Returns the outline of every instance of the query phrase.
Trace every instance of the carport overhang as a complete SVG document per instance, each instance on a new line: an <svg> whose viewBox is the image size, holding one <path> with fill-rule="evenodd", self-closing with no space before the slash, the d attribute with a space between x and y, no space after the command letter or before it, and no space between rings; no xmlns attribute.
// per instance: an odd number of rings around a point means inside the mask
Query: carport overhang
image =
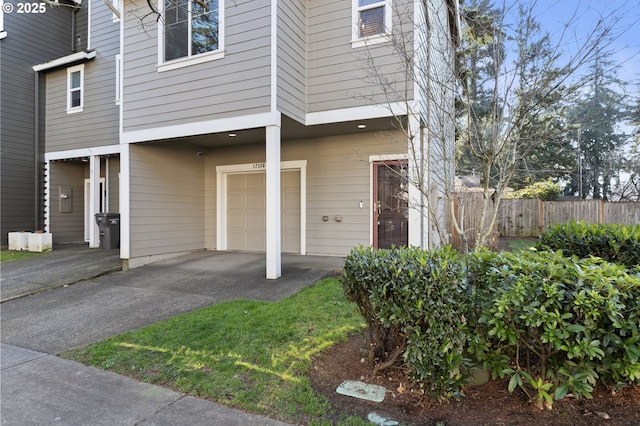
<svg viewBox="0 0 640 426"><path fill-rule="evenodd" d="M246 144L265 143L266 201L266 279L278 279L281 275L281 201L280 197L281 143L285 140L351 134L361 132L382 132L402 128L406 123L406 105L397 105L390 109L379 106L370 106L307 114L304 123L277 112L272 112L250 116L214 119L209 122L204 122L123 132L121 138L122 145L141 143L173 143L188 144L201 148L204 153L208 149ZM122 256L126 263L133 264L129 259L129 221L126 213L121 217L122 235ZM123 182L126 189L128 180L127 150L123 148ZM121 200L121 206L129 206L129 200ZM123 190L120 197L129 197Z"/></svg>

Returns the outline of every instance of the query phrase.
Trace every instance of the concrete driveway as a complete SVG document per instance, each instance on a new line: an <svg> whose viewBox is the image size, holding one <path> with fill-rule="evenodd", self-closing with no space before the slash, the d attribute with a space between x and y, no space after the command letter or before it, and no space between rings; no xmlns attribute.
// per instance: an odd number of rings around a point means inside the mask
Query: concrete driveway
<svg viewBox="0 0 640 426"><path fill-rule="evenodd" d="M68 273L70 284L65 284L40 258L3 264L0 291L9 290L11 294L1 306L1 382L2 424L129 424L273 424L277 422L231 409L58 358L56 354L212 304L239 298L267 301L275 301L291 295L314 282L341 269L344 259L337 257L282 255L282 277L277 280L265 280L265 254L254 253L220 252L201 251L131 270L112 272L111 263L118 255L105 250L73 250L57 255L55 263L72 269L73 264L84 265L85 278L75 273ZM96 273L102 268L108 271Z"/></svg>

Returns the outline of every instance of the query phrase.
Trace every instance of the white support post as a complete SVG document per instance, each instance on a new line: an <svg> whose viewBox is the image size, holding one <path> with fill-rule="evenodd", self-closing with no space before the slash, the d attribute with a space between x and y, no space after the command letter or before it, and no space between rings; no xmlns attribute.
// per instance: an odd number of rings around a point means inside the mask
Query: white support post
<svg viewBox="0 0 640 426"><path fill-rule="evenodd" d="M120 257L123 259L130 259L130 200L130 145L124 143L121 148L120 155L119 193L120 221Z"/></svg>
<svg viewBox="0 0 640 426"><path fill-rule="evenodd" d="M90 224L89 229L89 248L98 248L100 243L98 227L95 221L95 214L100 211L100 156L91 155L90 158L90 180L89 203L89 220Z"/></svg>
<svg viewBox="0 0 640 426"><path fill-rule="evenodd" d="M410 114L408 118L408 127L411 137L407 139L408 147L408 173L410 185L409 186L409 215L408 222L409 230L408 241L409 245L416 246L423 248L428 248L428 226L429 220L428 207L424 204L429 201L425 199L424 195L418 186L420 181L423 189L428 187L428 183L426 177L426 166L424 163L424 147L422 139L422 133L420 130L420 119L414 114Z"/></svg>
<svg viewBox="0 0 640 426"><path fill-rule="evenodd" d="M280 180L281 164L281 138L280 127L275 125L266 126L266 279L278 279L281 275L281 184Z"/></svg>

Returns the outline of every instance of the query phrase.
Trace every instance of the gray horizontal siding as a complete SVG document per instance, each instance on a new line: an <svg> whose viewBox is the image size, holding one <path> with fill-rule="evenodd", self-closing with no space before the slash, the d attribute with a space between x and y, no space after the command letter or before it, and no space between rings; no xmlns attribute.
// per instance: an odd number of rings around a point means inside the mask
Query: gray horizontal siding
<svg viewBox="0 0 640 426"><path fill-rule="evenodd" d="M33 231L40 219L36 213L35 118L35 74L31 66L71 53L70 15L68 10L59 8L47 7L45 14L4 14L4 26L7 36L0 41L0 61L2 65L0 69L0 166L1 244L7 244L7 232L17 230ZM46 43L42 41L46 33Z"/></svg>
<svg viewBox="0 0 640 426"><path fill-rule="evenodd" d="M195 147L178 144L131 145L130 197L131 201L131 258L205 248L216 249L217 181L216 166L265 162L265 144L256 144L206 150L204 157L197 157ZM371 229L370 168L369 155L406 153L406 145L396 142L403 137L398 131L383 134L371 133L288 141L282 141L282 161L307 160L307 214L306 221L307 254L344 255L357 244L369 244ZM342 222L335 222L336 215L344 217ZM331 218L327 223L321 219L325 215Z"/></svg>
<svg viewBox="0 0 640 426"><path fill-rule="evenodd" d="M353 48L351 42L351 26L352 4L351 0L334 0L320 3L310 3L308 11L308 27L309 37L308 41L307 82L307 111L313 112L381 103L394 102L408 98L412 100L412 85L408 83L399 58L395 55L390 43L376 44L368 47ZM385 97L381 87L371 81L370 76L374 70L365 62L369 54L374 57L375 70L393 82L392 99ZM394 9L405 10L405 5L398 6L398 2L394 2ZM399 25L400 18L394 20L394 28ZM404 95L407 88L409 95Z"/></svg>
<svg viewBox="0 0 640 426"><path fill-rule="evenodd" d="M49 209L50 215L50 225L49 232L51 232L54 244L60 243L79 242L84 242L84 209L85 205L84 196L84 179L87 172L88 166L82 163L61 162L63 163L52 163L50 167L50 179L49 183L50 199ZM72 199L72 208L70 212L60 212L60 187L64 188L69 187L73 190L68 194Z"/></svg>
<svg viewBox="0 0 640 426"><path fill-rule="evenodd" d="M306 2L295 0L286 1L278 2L278 58L277 62L278 68L278 89L277 102L278 110L303 123L306 109Z"/></svg>
<svg viewBox="0 0 640 426"><path fill-rule="evenodd" d="M270 111L270 6L268 0L227 2L225 14L225 58L164 72L157 72L158 33L155 21L145 22L145 32L140 30L140 21L134 16L125 12L124 89L124 132L176 124L182 124L221 118Z"/></svg>
<svg viewBox="0 0 640 426"><path fill-rule="evenodd" d="M130 149L130 254L131 258L199 249L204 248L204 237L203 233L205 212L204 207L204 160L196 155L196 149L164 146L157 144L151 145L132 145Z"/></svg>
<svg viewBox="0 0 640 426"><path fill-rule="evenodd" d="M48 152L95 147L119 144L119 108L115 103L116 86L115 65L115 56L119 51L119 25L112 22L112 13L103 2L94 2L92 8L91 47L96 50L96 57L84 64L84 107L82 112L71 114L66 113L67 91L67 72L65 68L48 73L46 82L47 98L46 123L46 148Z"/></svg>
<svg viewBox="0 0 640 426"><path fill-rule="evenodd" d="M329 255L345 255L355 246L359 244L368 245L371 231L370 168L369 155L378 155L406 153L406 145L397 142L404 137L398 132L390 132L383 135L379 133L371 133L299 140L282 141L281 161L307 160L306 191L307 198L306 237L308 254ZM216 234L216 166L260 162L265 161L264 144L258 144L232 148L209 150L205 156L206 238L207 248L215 248ZM343 222L335 222L335 215L343 216ZM327 222L321 220L324 215L331 219ZM363 201L363 209L358 205Z"/></svg>
<svg viewBox="0 0 640 426"><path fill-rule="evenodd" d="M101 173L105 178L108 174L108 179L107 186L109 191L108 204L106 207L107 212L116 212L120 213L119 197L120 191L119 185L120 179L120 161L119 157L109 157L108 160L103 160L105 165L101 167ZM107 169L106 163L108 166L108 173L104 173Z"/></svg>

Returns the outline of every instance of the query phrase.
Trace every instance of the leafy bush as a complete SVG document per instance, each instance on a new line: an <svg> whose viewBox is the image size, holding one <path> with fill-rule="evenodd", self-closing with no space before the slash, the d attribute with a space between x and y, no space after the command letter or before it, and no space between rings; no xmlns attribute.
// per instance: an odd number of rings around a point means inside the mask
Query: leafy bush
<svg viewBox="0 0 640 426"><path fill-rule="evenodd" d="M521 189L507 194L507 198L517 198L538 199L548 201L556 200L562 192L562 188L560 184L554 182L550 179L540 182L536 182Z"/></svg>
<svg viewBox="0 0 640 426"><path fill-rule="evenodd" d="M640 382L640 275L630 275L624 267L595 258L580 259L564 257L561 252L521 252L514 254L505 252L492 254L485 252L471 255L469 263L471 282L483 284L475 289L480 296L476 305L477 316L470 325L476 332L470 339L469 350L491 370L494 376L510 376L509 390L513 391L518 386L530 393L540 405L550 406L553 400L562 398L569 392L588 397L596 381L615 386Z"/></svg>
<svg viewBox="0 0 640 426"><path fill-rule="evenodd" d="M458 397L465 378L463 372L464 363L463 354L466 341L465 322L466 296L463 264L458 254L450 248L427 251L414 247L386 250L360 247L352 250L344 264L343 287L348 298L356 303L369 326L370 358L378 363L378 369L394 365L402 359L427 394L437 398Z"/></svg>
<svg viewBox="0 0 640 426"><path fill-rule="evenodd" d="M553 226L540 236L538 243L536 247L542 250L561 250L568 256L574 255L582 258L586 258L592 255L598 256L607 261L623 264L629 268L633 268L640 264L640 225L634 225L630 226L609 224L610 225L588 224L572 221L568 223Z"/></svg>

